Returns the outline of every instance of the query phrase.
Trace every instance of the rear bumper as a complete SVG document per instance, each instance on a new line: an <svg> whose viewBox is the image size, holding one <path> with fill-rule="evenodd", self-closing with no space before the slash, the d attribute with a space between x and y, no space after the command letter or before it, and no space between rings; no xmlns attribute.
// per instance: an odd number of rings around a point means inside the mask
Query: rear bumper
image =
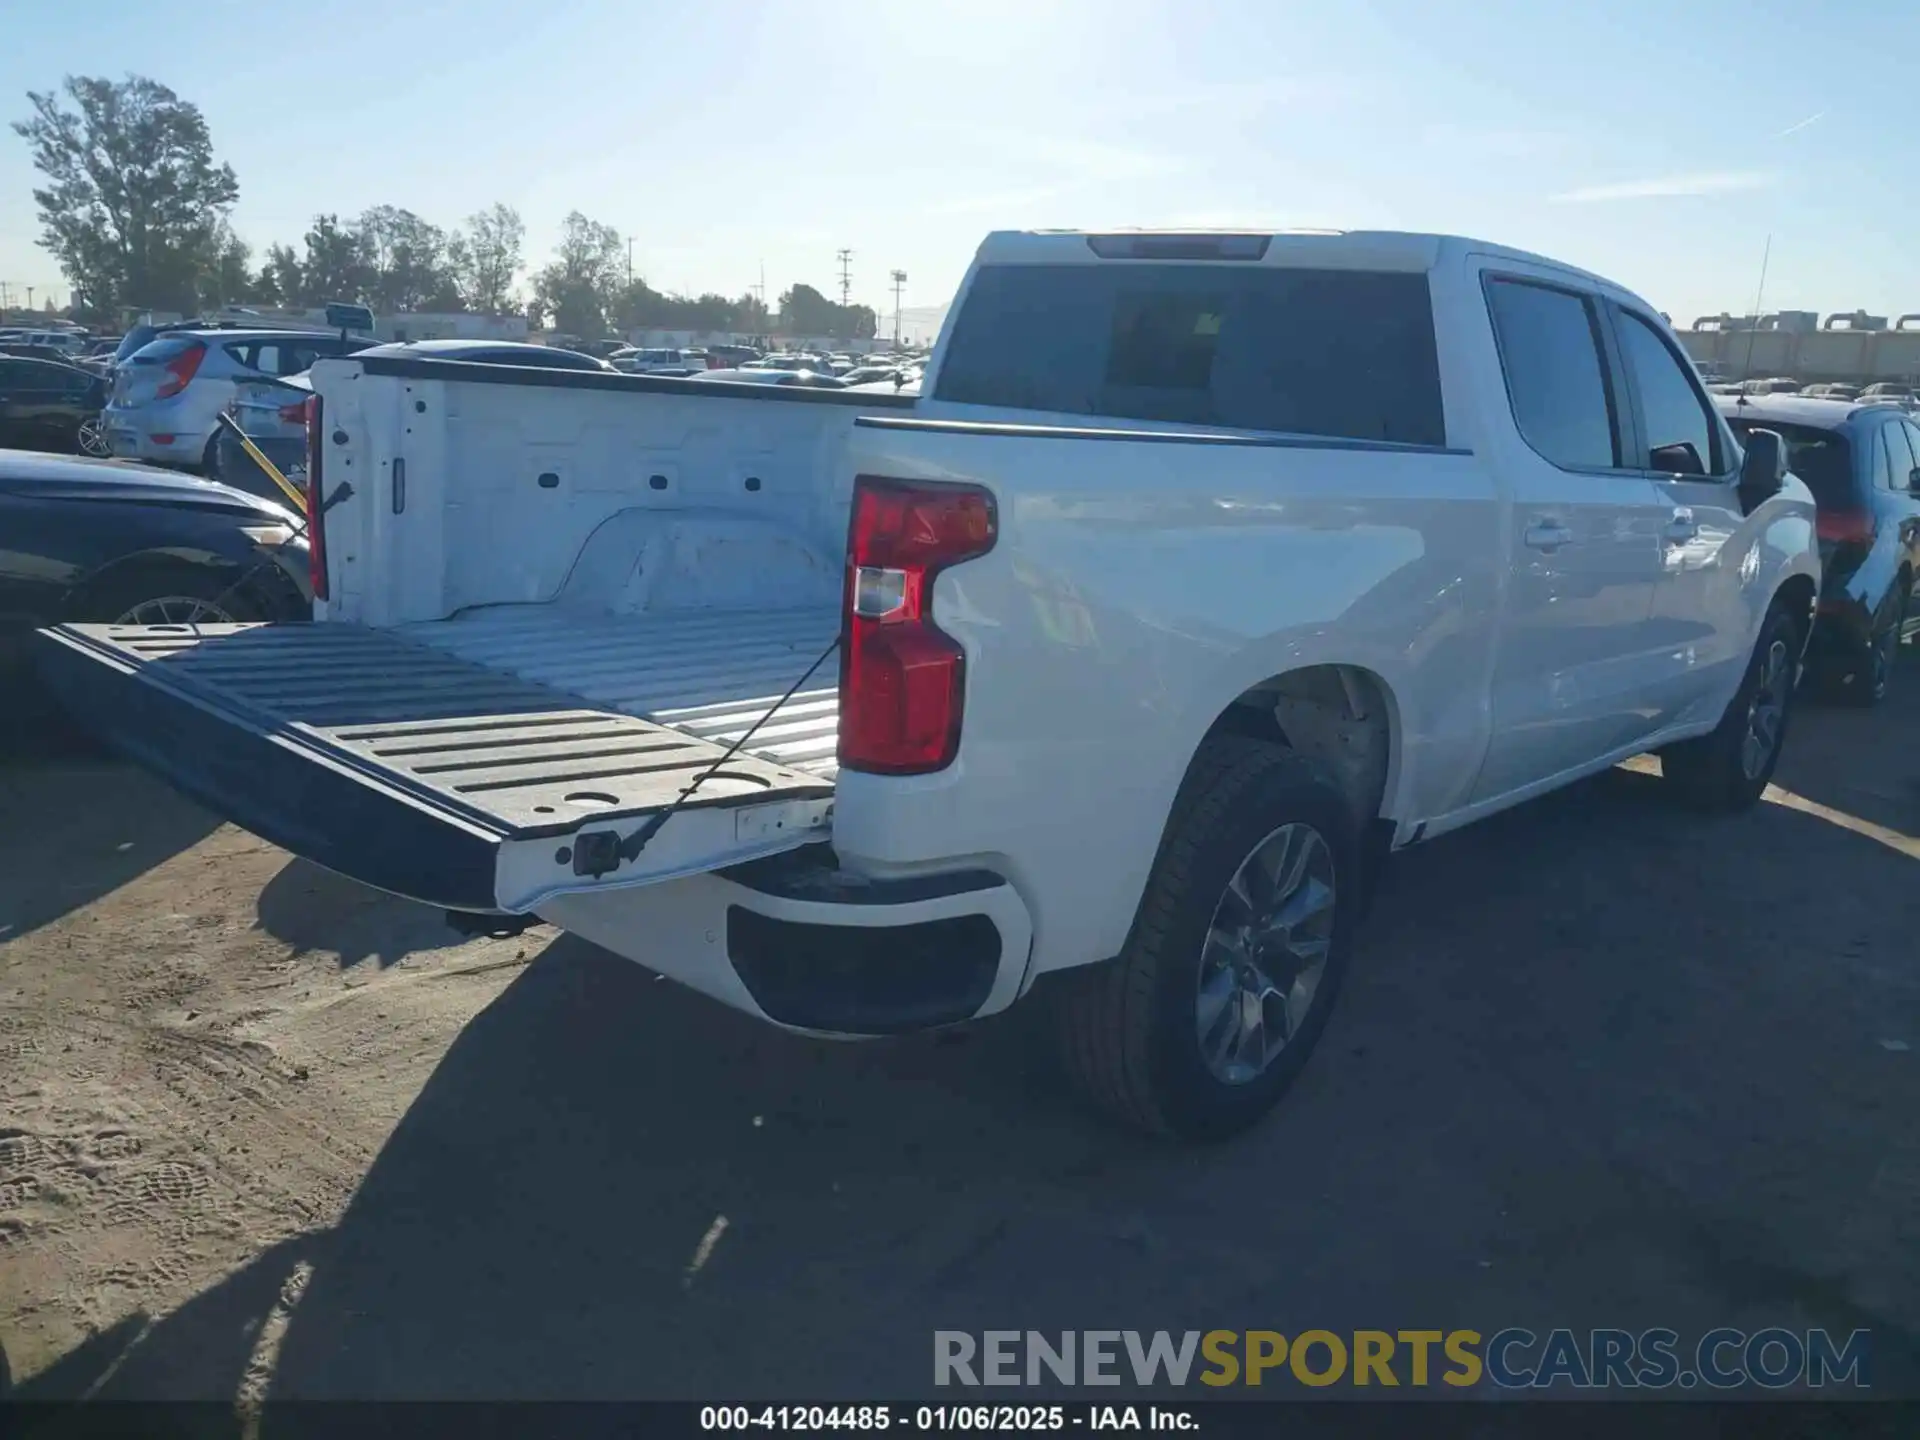
<svg viewBox="0 0 1920 1440"><path fill-rule="evenodd" d="M115 457L172 465L199 464L204 456L210 433L198 416L171 402L157 402L120 408L109 405L102 413L102 424Z"/></svg>
<svg viewBox="0 0 1920 1440"><path fill-rule="evenodd" d="M852 877L836 869L827 846L813 845L780 857L661 886L560 896L538 910L543 918L781 1028L817 1034L856 1037L897 1034L957 1023L1004 1010L1025 988L1033 935L1030 913L1015 888L998 874L976 868L887 880Z"/></svg>

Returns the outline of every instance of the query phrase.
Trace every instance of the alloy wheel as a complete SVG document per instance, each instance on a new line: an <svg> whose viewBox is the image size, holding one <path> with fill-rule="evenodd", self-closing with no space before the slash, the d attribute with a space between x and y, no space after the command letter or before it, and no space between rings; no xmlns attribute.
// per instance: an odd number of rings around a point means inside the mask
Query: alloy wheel
<svg viewBox="0 0 1920 1440"><path fill-rule="evenodd" d="M1333 852L1324 837L1310 825L1296 822L1279 827L1254 846L1237 868L1217 902L1199 962L1196 1031L1202 1057L1214 1077L1230 1085L1248 1084L1270 1068L1306 1019L1327 967L1337 900Z"/></svg>
<svg viewBox="0 0 1920 1440"><path fill-rule="evenodd" d="M191 625L236 623L232 614L213 601L191 596L162 596L140 602L124 612L113 623L123 625L155 625L170 624Z"/></svg>

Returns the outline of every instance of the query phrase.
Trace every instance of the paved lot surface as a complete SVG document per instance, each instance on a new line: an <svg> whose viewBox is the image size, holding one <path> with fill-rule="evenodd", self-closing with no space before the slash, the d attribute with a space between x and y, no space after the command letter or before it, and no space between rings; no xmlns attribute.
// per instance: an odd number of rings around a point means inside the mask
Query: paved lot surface
<svg viewBox="0 0 1920 1440"><path fill-rule="evenodd" d="M1019 1013L960 1038L835 1047L771 1032L567 936L462 943L429 913L332 877L205 816L124 766L73 758L0 767L0 1342L26 1394L133 1396L911 1396L929 1389L932 1328L1395 1328L1819 1326L1873 1330L1878 1382L1920 1391L1920 653L1907 652L1894 703L1876 714L1803 707L1772 802L1736 821L1676 813L1651 775L1625 770L1405 855L1380 903L1328 1041L1278 1115L1228 1148L1186 1152L1110 1130L1064 1097Z"/></svg>

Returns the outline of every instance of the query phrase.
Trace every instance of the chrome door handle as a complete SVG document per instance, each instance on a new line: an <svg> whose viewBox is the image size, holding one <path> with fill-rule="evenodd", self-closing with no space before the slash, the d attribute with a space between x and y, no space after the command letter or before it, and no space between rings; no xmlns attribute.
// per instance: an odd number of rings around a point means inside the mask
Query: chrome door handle
<svg viewBox="0 0 1920 1440"><path fill-rule="evenodd" d="M1699 527L1690 508L1684 507L1676 507L1669 522L1663 532L1665 539L1671 543L1682 544L1689 542L1698 536Z"/></svg>
<svg viewBox="0 0 1920 1440"><path fill-rule="evenodd" d="M1572 542L1573 536L1570 528L1556 521L1541 520L1531 523L1525 530L1523 536L1524 543L1530 548L1550 552Z"/></svg>

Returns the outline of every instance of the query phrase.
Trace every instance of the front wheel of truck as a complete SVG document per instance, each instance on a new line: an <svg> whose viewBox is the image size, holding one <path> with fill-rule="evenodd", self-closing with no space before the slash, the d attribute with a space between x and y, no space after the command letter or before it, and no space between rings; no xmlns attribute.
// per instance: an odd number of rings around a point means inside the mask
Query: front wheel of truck
<svg viewBox="0 0 1920 1440"><path fill-rule="evenodd" d="M1305 758L1273 744L1233 735L1207 740L1183 785L1127 944L1116 961L1065 977L1059 1020L1066 1067L1080 1089L1100 1107L1137 1127L1189 1140L1220 1140L1245 1129L1267 1112L1296 1077L1323 1032L1345 971L1360 900L1360 837L1346 796Z"/></svg>
<svg viewBox="0 0 1920 1440"><path fill-rule="evenodd" d="M1759 800L1775 772L1785 740L1801 650L1801 629L1789 612L1777 604L1768 615L1741 683L1715 731L1667 748L1661 755L1662 774L1688 806L1710 812L1734 812L1749 808Z"/></svg>

